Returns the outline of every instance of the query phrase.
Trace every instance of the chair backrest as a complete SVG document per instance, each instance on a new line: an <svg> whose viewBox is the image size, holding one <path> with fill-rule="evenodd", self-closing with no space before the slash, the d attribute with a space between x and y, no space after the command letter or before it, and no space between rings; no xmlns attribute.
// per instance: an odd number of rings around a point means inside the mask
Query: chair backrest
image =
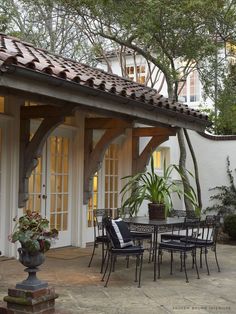
<svg viewBox="0 0 236 314"><path fill-rule="evenodd" d="M202 239L206 240L206 242L208 241L212 241L215 243L216 243L218 235L220 224L220 216L216 215L207 215L202 225Z"/></svg>
<svg viewBox="0 0 236 314"><path fill-rule="evenodd" d="M117 217L126 218L130 218L132 216L131 213L131 209L128 207L123 207L121 208L117 208Z"/></svg>
<svg viewBox="0 0 236 314"><path fill-rule="evenodd" d="M190 237L195 238L199 236L200 220L200 218L191 218L185 217L183 225L183 229L186 236L186 237Z"/></svg>
<svg viewBox="0 0 236 314"><path fill-rule="evenodd" d="M184 226L185 230L186 238L185 244L187 245L189 243L194 244L194 239L195 239L197 243L197 240L200 234L200 219L191 219L191 221L185 221Z"/></svg>
<svg viewBox="0 0 236 314"><path fill-rule="evenodd" d="M170 212L170 217L178 217L176 218L182 217L186 217L186 211L184 210L178 210L172 209Z"/></svg>
<svg viewBox="0 0 236 314"><path fill-rule="evenodd" d="M109 209L94 209L93 212L93 219L94 235L94 239L95 239L100 236L104 236L105 234L105 232L103 222L103 218L111 215L111 210Z"/></svg>

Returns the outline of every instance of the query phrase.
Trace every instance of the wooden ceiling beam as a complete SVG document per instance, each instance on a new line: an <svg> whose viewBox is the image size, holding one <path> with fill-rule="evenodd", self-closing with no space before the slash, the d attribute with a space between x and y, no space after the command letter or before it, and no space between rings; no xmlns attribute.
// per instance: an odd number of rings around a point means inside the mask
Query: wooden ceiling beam
<svg viewBox="0 0 236 314"><path fill-rule="evenodd" d="M87 118L85 121L85 129L111 129L120 128L118 129L125 128L132 128L133 124L133 122L128 120L124 120L111 118Z"/></svg>
<svg viewBox="0 0 236 314"><path fill-rule="evenodd" d="M21 119L24 120L42 118L54 117L63 116L73 116L76 108L76 106L72 105L61 106L45 105L38 105L34 106L22 106L21 109Z"/></svg>
<svg viewBox="0 0 236 314"><path fill-rule="evenodd" d="M162 135L167 136L175 136L177 131L177 128L170 128L152 127L141 127L139 128L134 128L133 131L133 137L141 137L158 136Z"/></svg>

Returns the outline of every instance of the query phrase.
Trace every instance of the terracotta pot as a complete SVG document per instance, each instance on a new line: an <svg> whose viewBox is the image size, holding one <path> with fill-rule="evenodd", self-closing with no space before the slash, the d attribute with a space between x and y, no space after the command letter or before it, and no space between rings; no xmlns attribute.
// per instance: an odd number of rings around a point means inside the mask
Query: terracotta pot
<svg viewBox="0 0 236 314"><path fill-rule="evenodd" d="M149 212L149 219L152 220L162 220L166 218L165 215L165 205L163 204L150 203L148 204Z"/></svg>

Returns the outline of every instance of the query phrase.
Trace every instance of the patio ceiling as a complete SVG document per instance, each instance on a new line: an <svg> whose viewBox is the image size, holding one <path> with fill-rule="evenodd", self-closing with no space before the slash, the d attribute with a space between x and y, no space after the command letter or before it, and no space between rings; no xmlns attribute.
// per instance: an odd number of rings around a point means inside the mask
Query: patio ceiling
<svg viewBox="0 0 236 314"><path fill-rule="evenodd" d="M40 101L55 106L59 106L72 105L79 109L83 109L102 114L129 119L133 121L151 125L161 125L188 128L197 131L204 131L205 127L209 124L208 117L199 111L190 108L186 105L170 101L161 95L155 90L137 83L103 71L51 53L43 49L37 48L30 44L4 34L0 34L0 92L3 94L12 92L16 95L23 95L28 99Z"/></svg>

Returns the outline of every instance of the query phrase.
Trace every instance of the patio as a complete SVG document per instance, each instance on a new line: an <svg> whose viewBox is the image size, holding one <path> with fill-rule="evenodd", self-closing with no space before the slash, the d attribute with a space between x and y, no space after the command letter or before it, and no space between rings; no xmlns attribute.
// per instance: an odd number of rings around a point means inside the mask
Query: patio
<svg viewBox="0 0 236 314"><path fill-rule="evenodd" d="M218 274L213 253L209 252L209 262L211 275L207 276L205 267L199 271L201 279L197 281L195 271L189 270L189 284L185 283L184 273L179 273L179 260L175 257L173 277L169 273L169 255L164 253L161 279L153 282L153 265L147 263L147 255L145 255L143 267L141 288L139 289L134 281L133 259L131 262L130 270L125 268L125 261L119 259L115 273L112 273L108 288L104 288L101 281L99 253L94 258L91 268L87 267L91 251L91 247L83 249L70 248L50 250L45 263L41 268L39 278L47 281L55 288L60 297L56 301L56 313L70 314L83 313L95 314L115 313L124 314L141 313L154 314L171 313L194 313L198 314L211 313L236 313L236 307L235 293L236 287L236 270L235 266L236 256L235 246L219 244L218 249L219 260L222 271ZM17 261L13 259L0 259L0 278L1 282L0 293L1 301L7 293L8 287L15 285L15 283L25 279L26 275L23 271L24 267ZM190 260L188 265L191 269Z"/></svg>

